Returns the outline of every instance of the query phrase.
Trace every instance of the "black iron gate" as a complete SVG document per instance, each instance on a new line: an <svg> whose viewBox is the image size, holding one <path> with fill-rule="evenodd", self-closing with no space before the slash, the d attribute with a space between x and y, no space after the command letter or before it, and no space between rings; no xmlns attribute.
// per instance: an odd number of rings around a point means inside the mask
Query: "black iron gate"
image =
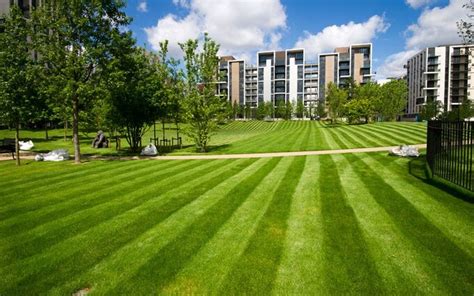
<svg viewBox="0 0 474 296"><path fill-rule="evenodd" d="M433 174L471 191L474 191L474 177L472 172L473 166L473 146L474 122L460 121L442 121L434 120L428 122L427 151L427 160Z"/></svg>

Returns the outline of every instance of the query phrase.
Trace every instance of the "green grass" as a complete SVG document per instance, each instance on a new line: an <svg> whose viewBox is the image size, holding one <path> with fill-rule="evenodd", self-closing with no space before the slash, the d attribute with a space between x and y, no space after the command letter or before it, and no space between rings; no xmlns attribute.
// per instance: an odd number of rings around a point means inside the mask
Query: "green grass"
<svg viewBox="0 0 474 296"><path fill-rule="evenodd" d="M89 287L92 295L209 294L434 294L472 295L474 291L474 202L471 198L457 195L424 179L422 161L390 157L383 153L356 154L260 159L177 161L90 161L77 166L70 163L40 163L28 161L18 169L12 161L0 162L0 295L67 295ZM345 145L362 138L341 136L332 138ZM327 136L334 132L327 129Z"/></svg>
<svg viewBox="0 0 474 296"><path fill-rule="evenodd" d="M324 122L312 121L279 121L275 122L253 121L243 122L237 121L221 126L216 134L212 136L210 154L270 152L303 151L386 146L405 144L418 144L426 142L426 124L422 123L396 122L378 123L366 125L352 125L340 124L334 126ZM43 131L21 131L21 137L25 139L32 139L35 144L35 151L39 152L62 148L68 149L72 154L73 148L71 141L64 142L61 129L50 131L51 139L45 142ZM81 134L81 153L86 154L117 155L127 154L127 150L115 151L115 143L112 143L113 148L101 149L94 149L90 147L94 133ZM183 149L173 151L171 154L192 154L197 152L190 139L185 139ZM10 138L14 137L13 131L0 130L0 138ZM151 130L143 137L143 144L147 144L152 134ZM126 140L122 138L122 148L128 148ZM168 133L169 138L176 135Z"/></svg>

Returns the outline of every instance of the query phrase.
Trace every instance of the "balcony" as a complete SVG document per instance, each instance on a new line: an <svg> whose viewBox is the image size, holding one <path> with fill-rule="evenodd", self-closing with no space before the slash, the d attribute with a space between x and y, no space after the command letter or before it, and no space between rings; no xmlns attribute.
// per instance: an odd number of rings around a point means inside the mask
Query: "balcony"
<svg viewBox="0 0 474 296"><path fill-rule="evenodd" d="M421 105L425 103L425 98L423 97L419 97L421 98L417 98L416 101L416 105Z"/></svg>
<svg viewBox="0 0 474 296"><path fill-rule="evenodd" d="M454 57L451 59L451 63L454 64L466 64L468 62L467 58L461 57Z"/></svg>

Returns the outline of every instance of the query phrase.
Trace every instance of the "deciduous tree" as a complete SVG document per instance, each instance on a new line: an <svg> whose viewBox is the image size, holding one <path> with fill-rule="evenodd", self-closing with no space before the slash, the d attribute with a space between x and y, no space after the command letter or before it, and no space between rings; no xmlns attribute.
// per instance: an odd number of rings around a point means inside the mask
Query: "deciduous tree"
<svg viewBox="0 0 474 296"><path fill-rule="evenodd" d="M1 27L0 40L0 120L15 128L16 164L20 165L19 143L20 131L20 124L32 118L35 107L37 97L37 79L35 63L32 57L31 44L28 40L31 33L29 20L23 16L22 12L17 5L13 5L11 11L6 17Z"/></svg>
<svg viewBox="0 0 474 296"><path fill-rule="evenodd" d="M346 91L337 87L334 83L330 82L327 87L326 103L328 106L329 115L332 123L337 122L337 119L343 115L344 107L347 100L348 96Z"/></svg>
<svg viewBox="0 0 474 296"><path fill-rule="evenodd" d="M198 52L199 40L190 40L179 45L184 53L185 67L186 71L185 106L185 115L186 119L189 124L189 128L186 132L193 140L198 150L202 152L206 152L212 135L216 130L225 113L225 100L215 95L215 86L218 80L218 70L219 59L217 55L220 46L205 33L202 51Z"/></svg>
<svg viewBox="0 0 474 296"><path fill-rule="evenodd" d="M50 77L60 77L50 80L60 83L63 94L71 107L75 162L80 163L79 120L80 109L88 100L96 96L95 91L99 85L99 80L106 65L113 58L113 50L116 45L116 41L122 34L121 27L129 23L129 20L123 11L125 3L120 0L91 0L87 1L77 0L59 1L45 0L33 17L36 23L33 39L39 50L41 59L46 66Z"/></svg>

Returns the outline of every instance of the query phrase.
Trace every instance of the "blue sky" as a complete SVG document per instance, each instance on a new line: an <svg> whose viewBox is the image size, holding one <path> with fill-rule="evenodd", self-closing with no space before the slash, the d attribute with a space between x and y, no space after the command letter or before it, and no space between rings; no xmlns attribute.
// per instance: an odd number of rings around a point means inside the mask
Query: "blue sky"
<svg viewBox="0 0 474 296"><path fill-rule="evenodd" d="M189 38L200 38L205 30L221 44L221 54L230 54L238 58L243 58L252 63L258 50L305 47L308 60L315 60L318 53L330 51L336 46L343 46L352 43L372 42L374 46L374 69L379 80L392 76L403 75L403 65L406 59L424 47L459 42L456 23L460 18L466 18L466 10L461 7L468 0L315 0L311 1L307 0L128 0L126 11L134 19L130 27L139 44L152 49L158 48L158 43L167 38L170 42L170 51L175 57L180 57L180 50L177 44Z"/></svg>

